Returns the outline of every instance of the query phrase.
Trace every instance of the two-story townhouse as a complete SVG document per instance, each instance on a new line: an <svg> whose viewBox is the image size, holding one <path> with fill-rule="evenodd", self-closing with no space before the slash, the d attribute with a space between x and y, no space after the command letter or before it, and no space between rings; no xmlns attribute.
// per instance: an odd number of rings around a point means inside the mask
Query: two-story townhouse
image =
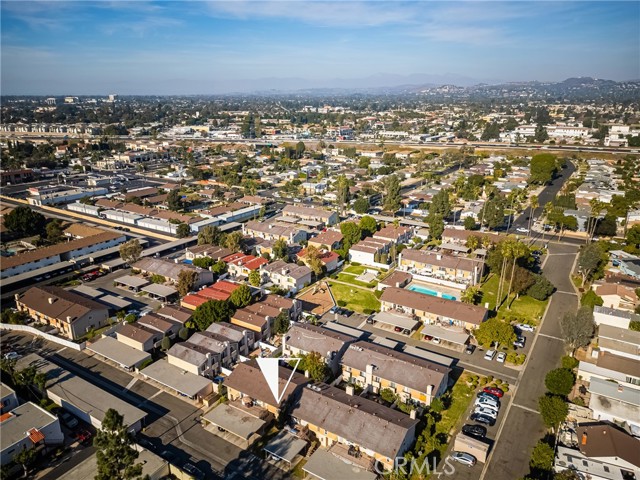
<svg viewBox="0 0 640 480"><path fill-rule="evenodd" d="M160 333L163 337L165 336L173 338L177 335L182 325L179 323L166 318L154 313L149 313L139 318L136 323L149 329Z"/></svg>
<svg viewBox="0 0 640 480"><path fill-rule="evenodd" d="M380 229L380 230L375 233L372 238L376 240L380 240L384 242L392 242L396 244L403 244L408 243L411 239L413 234L413 230L411 228L397 225L390 224Z"/></svg>
<svg viewBox="0 0 640 480"><path fill-rule="evenodd" d="M624 328L601 324L598 329L598 349L602 352L608 352L623 357L635 360L640 361L640 332L635 331Z"/></svg>
<svg viewBox="0 0 640 480"><path fill-rule="evenodd" d="M208 327L206 331L224 338L228 341L234 351L237 351L239 355L247 357L254 348L256 340L254 332L226 322L222 322L218 323L213 323ZM233 360L236 361L237 357Z"/></svg>
<svg viewBox="0 0 640 480"><path fill-rule="evenodd" d="M384 389L391 389L403 402L428 406L434 398L438 397L446 391L449 379L450 369L442 365L379 345L363 341L358 341L347 348L341 360L342 370L342 377L345 382L357 384L365 388L370 388L375 394Z"/></svg>
<svg viewBox="0 0 640 480"><path fill-rule="evenodd" d="M144 274L149 275L160 275L164 277L168 280L174 283L178 283L180 272L187 270L195 273L197 277L193 288L196 289L204 285L213 283L213 272L191 265L173 262L158 258L144 258L131 265L133 269L138 270Z"/></svg>
<svg viewBox="0 0 640 480"><path fill-rule="evenodd" d="M606 325L628 329L630 322L634 321L636 322L640 322L640 315L629 311L610 308L603 306L594 306L594 321L597 326Z"/></svg>
<svg viewBox="0 0 640 480"><path fill-rule="evenodd" d="M270 219L263 221L250 221L243 225L243 234L253 238L259 238L271 241L282 239L290 245L298 243L307 239L307 231L297 226L277 221L277 219Z"/></svg>
<svg viewBox="0 0 640 480"><path fill-rule="evenodd" d="M192 261L198 258L211 258L217 261L234 253L229 249L222 247L206 244L198 245L185 248L185 258Z"/></svg>
<svg viewBox="0 0 640 480"><path fill-rule="evenodd" d="M142 351L150 352L163 337L161 333L156 330L150 329L142 325L138 325L137 322L131 324L123 323L116 332L116 337L119 342Z"/></svg>
<svg viewBox="0 0 640 480"><path fill-rule="evenodd" d="M603 306L615 309L634 311L640 301L633 287L614 283L604 283L593 287L593 289L597 295L601 297L603 301Z"/></svg>
<svg viewBox="0 0 640 480"><path fill-rule="evenodd" d="M322 446L328 448L335 444L352 447L370 459L371 466L377 460L386 467L391 467L397 457L402 456L411 446L415 438L415 431L418 421L410 416L359 396L355 396L337 388L321 383L302 387L299 397L292 403L290 414L294 422L314 433Z"/></svg>
<svg viewBox="0 0 640 480"><path fill-rule="evenodd" d="M335 225L340 220L337 213L318 208L295 205L286 205L282 211L284 215L301 219L307 221L318 222L327 226Z"/></svg>
<svg viewBox="0 0 640 480"><path fill-rule="evenodd" d="M381 259L382 255L388 253L393 242L387 240L368 238L366 238L351 246L349 250L349 258L351 261L366 265L374 266L381 263Z"/></svg>
<svg viewBox="0 0 640 480"><path fill-rule="evenodd" d="M230 401L240 401L246 404L260 406L276 416L280 413L283 406L291 403L303 386L310 381L305 376L288 368L279 366L279 378L278 391L283 395L280 404L275 398L255 360L247 362L236 365L231 374L225 379L224 384L227 389L227 396Z"/></svg>
<svg viewBox="0 0 640 480"><path fill-rule="evenodd" d="M108 319L108 309L105 305L86 298L80 295L62 288L53 286L43 286L41 287L32 287L22 294L16 294L15 299L17 309L26 313L37 321L48 324L58 329L60 334L72 340L78 339L91 330L99 328L105 325Z"/></svg>
<svg viewBox="0 0 640 480"><path fill-rule="evenodd" d="M380 298L382 311L399 311L409 315L415 315L425 324L455 325L470 330L475 329L488 318L488 312L486 308L446 299L409 290L392 287L387 287Z"/></svg>
<svg viewBox="0 0 640 480"><path fill-rule="evenodd" d="M621 385L629 387L640 387L640 360L637 360L607 352L600 351L595 362L579 361L578 376L583 381L590 382L593 377L616 382Z"/></svg>
<svg viewBox="0 0 640 480"><path fill-rule="evenodd" d="M399 255L399 268L405 271L436 278L474 286L480 282L484 271L484 261L460 256L449 255L437 252L409 249L405 249Z"/></svg>
<svg viewBox="0 0 640 480"><path fill-rule="evenodd" d="M289 330L286 334L285 347L283 354L285 356L291 356L306 355L312 352L320 354L326 364L330 367L334 374L338 371L341 359L349 344L357 340L356 338L345 334L308 324L296 323Z"/></svg>
<svg viewBox="0 0 640 480"><path fill-rule="evenodd" d="M262 265L266 265L269 261L264 258L251 255L246 255L242 253L236 253L221 259L227 264L229 273L235 276L246 277L253 271L259 270Z"/></svg>
<svg viewBox="0 0 640 480"><path fill-rule="evenodd" d="M261 270L262 275L275 285L290 292L295 293L311 283L312 275L312 270L305 265L299 266L296 264L287 263L281 260L277 260L269 264L262 265Z"/></svg>
<svg viewBox="0 0 640 480"><path fill-rule="evenodd" d="M466 245L469 237L474 236L480 238L482 242L497 243L501 241L503 237L498 234L490 232L481 232L445 227L442 236L442 243L451 243L459 245Z"/></svg>
<svg viewBox="0 0 640 480"><path fill-rule="evenodd" d="M327 230L321 233L316 236L309 239L308 244L309 246L313 246L319 249L325 249L331 251L338 249L341 247L343 239L344 238L341 232L334 230Z"/></svg>

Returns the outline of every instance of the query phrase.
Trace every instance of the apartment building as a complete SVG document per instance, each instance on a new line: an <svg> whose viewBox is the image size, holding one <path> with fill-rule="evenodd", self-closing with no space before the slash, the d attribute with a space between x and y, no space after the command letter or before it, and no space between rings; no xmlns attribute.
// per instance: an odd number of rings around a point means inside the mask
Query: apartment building
<svg viewBox="0 0 640 480"><path fill-rule="evenodd" d="M307 239L307 234L306 230L300 228L295 225L284 223L272 219L264 221L250 221L243 225L243 234L255 238L260 238L271 241L282 239L290 245L298 243Z"/></svg>
<svg viewBox="0 0 640 480"><path fill-rule="evenodd" d="M437 252L411 249L405 249L399 255L398 265L400 269L408 272L417 274L469 285L473 286L478 284L482 277L484 270L484 261L460 256L449 255Z"/></svg>
<svg viewBox="0 0 640 480"><path fill-rule="evenodd" d="M331 212L323 209L296 205L286 205L282 211L283 214L290 217L298 218L305 221L317 222L327 226L335 225L340 220L336 212Z"/></svg>
<svg viewBox="0 0 640 480"><path fill-rule="evenodd" d="M414 315L425 324L455 325L470 330L475 329L488 318L488 310L483 307L468 304L395 287L387 287L380 298L382 311L398 311L410 315Z"/></svg>
<svg viewBox="0 0 640 480"><path fill-rule="evenodd" d="M438 397L446 391L449 377L450 369L441 365L379 345L363 341L359 341L348 346L342 358L341 363L343 380L348 383L353 383L378 393L383 389L392 390L399 397L402 402L428 406L434 398Z"/></svg>
<svg viewBox="0 0 640 480"><path fill-rule="evenodd" d="M60 334L74 341L93 329L97 329L105 325L108 320L108 308L104 305L72 292L53 286L42 286L40 287L32 287L22 294L16 294L15 298L17 310L25 312L36 321L56 327Z"/></svg>
<svg viewBox="0 0 640 480"><path fill-rule="evenodd" d="M350 343L356 341L355 337L323 328L308 324L296 323L289 330L286 335L285 349L282 356L291 356L306 355L316 351L324 360L326 364L330 367L334 374L338 372L342 356Z"/></svg>
<svg viewBox="0 0 640 480"><path fill-rule="evenodd" d="M304 265L300 266L296 264L287 263L281 260L277 260L272 263L263 265L260 269L262 276L275 285L290 292L295 293L311 283L312 277L312 270L308 267Z"/></svg>
<svg viewBox="0 0 640 480"><path fill-rule="evenodd" d="M385 242L392 242L396 244L403 244L408 243L411 239L413 234L413 230L408 227L398 226L390 224L377 231L373 236L373 240L379 240Z"/></svg>

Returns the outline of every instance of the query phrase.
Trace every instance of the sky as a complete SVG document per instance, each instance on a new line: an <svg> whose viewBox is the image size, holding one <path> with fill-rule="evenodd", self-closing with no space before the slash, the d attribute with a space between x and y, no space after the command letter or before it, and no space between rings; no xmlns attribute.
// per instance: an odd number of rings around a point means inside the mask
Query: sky
<svg viewBox="0 0 640 480"><path fill-rule="evenodd" d="M560 81L570 77L587 76L616 80L640 79L640 1L527 2L397 1L244 1L46 1L1 0L1 91L2 95L203 94L312 88L362 88L408 84L453 83L460 85L514 81Z"/></svg>

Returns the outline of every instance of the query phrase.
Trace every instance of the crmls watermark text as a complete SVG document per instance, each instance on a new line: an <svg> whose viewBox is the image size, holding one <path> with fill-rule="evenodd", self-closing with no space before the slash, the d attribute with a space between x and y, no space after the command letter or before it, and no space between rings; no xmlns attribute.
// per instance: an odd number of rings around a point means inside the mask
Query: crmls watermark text
<svg viewBox="0 0 640 480"><path fill-rule="evenodd" d="M400 473L411 476L416 474L427 476L433 474L452 476L456 471L455 466L449 457L445 458L442 471L437 471L436 458L432 458L431 466L428 459L418 460L413 458L409 460L404 457L395 457L393 465L390 469L378 461L375 462L374 471L380 475L387 475L393 473Z"/></svg>

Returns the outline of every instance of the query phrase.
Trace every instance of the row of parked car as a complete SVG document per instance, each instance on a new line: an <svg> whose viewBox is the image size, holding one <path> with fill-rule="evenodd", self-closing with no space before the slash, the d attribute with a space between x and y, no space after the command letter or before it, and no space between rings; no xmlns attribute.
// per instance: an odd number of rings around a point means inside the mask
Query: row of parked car
<svg viewBox="0 0 640 480"><path fill-rule="evenodd" d="M487 434L487 429L484 425L492 426L495 424L500 407L500 399L504 396L504 391L496 387L485 387L482 391L478 393L474 404L474 410L469 419L485 425L472 424L465 424L461 430L464 435L481 441L485 439ZM472 467L477 463L476 457L470 453L459 451L453 451L449 458L456 462L467 466Z"/></svg>

